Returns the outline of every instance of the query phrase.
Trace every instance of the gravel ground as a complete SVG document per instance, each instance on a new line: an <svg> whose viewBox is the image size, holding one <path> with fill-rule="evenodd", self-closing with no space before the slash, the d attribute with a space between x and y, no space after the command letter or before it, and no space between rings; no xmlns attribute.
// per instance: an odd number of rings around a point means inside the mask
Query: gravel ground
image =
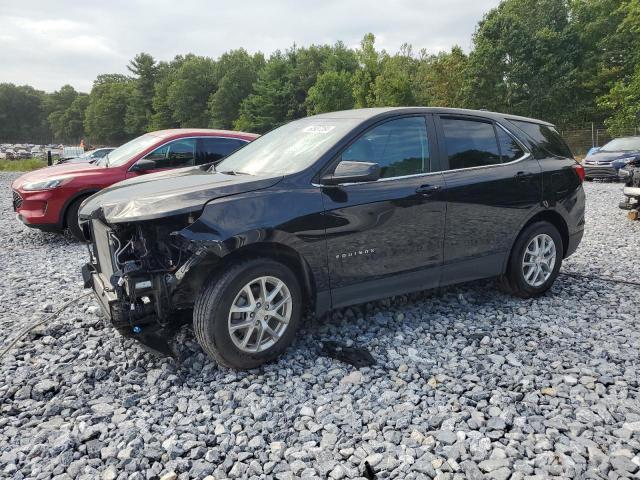
<svg viewBox="0 0 640 480"><path fill-rule="evenodd" d="M496 292L491 282L478 282L441 291L400 297L338 312L331 319L314 322L300 333L299 339L279 361L249 373L219 369L200 349L189 330L179 336L180 363L152 355L104 326L91 296L65 311L57 320L33 333L0 362L0 478L166 479L185 478L353 478L366 475L366 461L379 478L503 479L540 478L630 478L640 476L639 326L638 287L599 280L561 276L548 296L524 302ZM29 230L14 221L7 187L14 174L1 174L0 219L0 325L5 346L21 326L37 320L83 292L78 271L86 256L85 248L66 237ZM617 207L622 188L615 184L585 184L588 201L588 229L580 250L565 263L564 271L638 280L640 249L640 222L630 222ZM360 370L318 355L318 339L346 339L369 348L378 365Z"/></svg>

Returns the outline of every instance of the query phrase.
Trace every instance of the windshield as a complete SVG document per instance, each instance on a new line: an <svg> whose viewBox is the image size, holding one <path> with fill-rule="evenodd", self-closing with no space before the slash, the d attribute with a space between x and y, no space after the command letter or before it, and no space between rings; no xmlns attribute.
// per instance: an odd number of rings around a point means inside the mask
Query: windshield
<svg viewBox="0 0 640 480"><path fill-rule="evenodd" d="M611 152L622 151L631 151L640 150L640 137L629 137L625 138L618 138L611 141L604 145L599 151L607 151Z"/></svg>
<svg viewBox="0 0 640 480"><path fill-rule="evenodd" d="M135 155L157 142L159 138L150 134L145 134L126 143L112 151L100 160L100 165L106 165L110 167L120 166L126 163Z"/></svg>
<svg viewBox="0 0 640 480"><path fill-rule="evenodd" d="M337 119L309 117L304 119L293 121L269 132L243 147L225 159L215 167L217 171L243 173L254 175L285 175L301 171L311 165L360 121L355 119Z"/></svg>

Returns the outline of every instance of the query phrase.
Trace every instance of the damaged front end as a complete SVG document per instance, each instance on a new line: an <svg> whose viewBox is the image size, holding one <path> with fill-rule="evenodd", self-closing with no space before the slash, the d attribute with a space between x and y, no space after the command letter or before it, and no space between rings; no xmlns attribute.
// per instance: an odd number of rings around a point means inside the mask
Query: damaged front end
<svg viewBox="0 0 640 480"><path fill-rule="evenodd" d="M200 284L194 273L207 262L210 271L211 263L215 256L207 255L207 249L185 240L178 232L194 222L193 214L171 216L159 221L108 224L102 219L94 218L82 224L85 234L91 241L89 245L90 262L84 266L82 272L86 288L92 288L105 314L120 333L135 338L150 347L165 354L171 354L168 341L182 324L190 320L194 299Z"/></svg>

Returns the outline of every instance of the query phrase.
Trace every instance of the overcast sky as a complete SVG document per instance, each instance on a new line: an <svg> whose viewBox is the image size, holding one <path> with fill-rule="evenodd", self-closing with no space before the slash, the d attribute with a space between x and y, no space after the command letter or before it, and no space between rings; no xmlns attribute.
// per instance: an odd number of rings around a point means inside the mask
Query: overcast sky
<svg viewBox="0 0 640 480"><path fill-rule="evenodd" d="M259 50L268 54L278 49L286 49L294 43L301 46L342 41L349 46L357 46L364 33L372 32L376 35L378 48L394 52L405 42L411 43L416 51L425 48L433 53L457 44L468 52L476 24L489 9L497 6L499 0L256 0L225 1L209 0L85 0L79 1L53 0L0 0L0 82L27 84L51 92L67 83L82 91L89 91L94 78L100 73L126 73L126 64L135 54L143 51L152 54L156 59L169 60L177 54L193 53L216 58L226 50L243 47L252 53Z"/></svg>

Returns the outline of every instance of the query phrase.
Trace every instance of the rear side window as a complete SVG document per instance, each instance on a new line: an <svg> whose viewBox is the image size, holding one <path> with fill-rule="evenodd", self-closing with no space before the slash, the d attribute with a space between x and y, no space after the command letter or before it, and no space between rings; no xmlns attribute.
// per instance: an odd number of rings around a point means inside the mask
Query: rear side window
<svg viewBox="0 0 640 480"><path fill-rule="evenodd" d="M445 139L445 144L450 170L492 165L501 163L501 159L493 123L473 120L443 117L441 121Z"/></svg>
<svg viewBox="0 0 640 480"><path fill-rule="evenodd" d="M247 143L243 140L232 138L217 138L211 137L209 138L201 138L201 160L197 163L209 163L218 161L229 155Z"/></svg>
<svg viewBox="0 0 640 480"><path fill-rule="evenodd" d="M514 161L522 157L525 153L522 148L513 137L501 128L496 128L500 147L502 163L506 163Z"/></svg>
<svg viewBox="0 0 640 480"><path fill-rule="evenodd" d="M366 132L342 153L341 160L348 161L371 162L380 164L382 178L389 178L430 172L430 161L426 125L424 117L408 117L389 121Z"/></svg>
<svg viewBox="0 0 640 480"><path fill-rule="evenodd" d="M566 158L573 158L573 155L568 146L554 127L546 125L523 121L509 120L529 136L543 149L553 155Z"/></svg>

